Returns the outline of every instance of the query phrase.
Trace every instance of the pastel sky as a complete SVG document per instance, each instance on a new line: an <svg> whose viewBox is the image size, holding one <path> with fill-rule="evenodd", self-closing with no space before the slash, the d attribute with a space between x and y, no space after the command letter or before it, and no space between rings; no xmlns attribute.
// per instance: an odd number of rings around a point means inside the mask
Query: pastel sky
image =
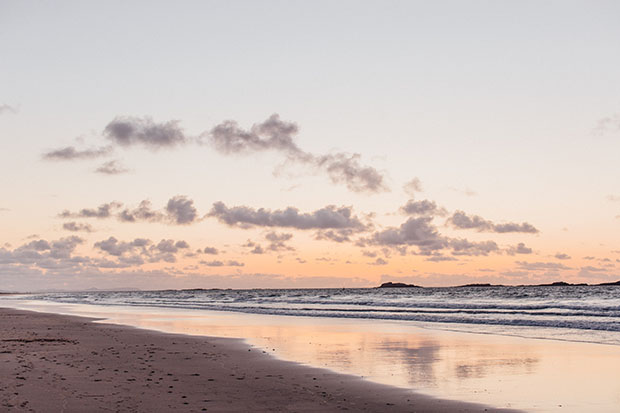
<svg viewBox="0 0 620 413"><path fill-rule="evenodd" d="M1 0L0 5L0 168L2 179L0 205L0 290L123 288L365 287L392 280L437 287L471 283L533 284L556 281L599 283L620 280L620 3L616 1L164 1L46 2Z"/></svg>

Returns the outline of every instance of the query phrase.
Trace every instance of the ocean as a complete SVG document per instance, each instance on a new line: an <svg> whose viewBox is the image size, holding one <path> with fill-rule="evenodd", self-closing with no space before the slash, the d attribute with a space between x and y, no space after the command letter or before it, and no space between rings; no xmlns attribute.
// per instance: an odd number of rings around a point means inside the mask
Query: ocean
<svg viewBox="0 0 620 413"><path fill-rule="evenodd" d="M387 320L402 321L428 328L545 339L576 341L620 345L620 286L492 286L488 287L407 288L339 289L257 289L245 290L211 289L115 292L100 291L40 294L31 295L30 299L74 304L191 309L289 316Z"/></svg>

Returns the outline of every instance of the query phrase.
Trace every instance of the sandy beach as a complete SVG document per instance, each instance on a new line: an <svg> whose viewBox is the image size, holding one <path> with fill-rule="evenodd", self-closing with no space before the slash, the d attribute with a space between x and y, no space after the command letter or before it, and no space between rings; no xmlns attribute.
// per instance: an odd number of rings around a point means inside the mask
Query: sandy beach
<svg viewBox="0 0 620 413"><path fill-rule="evenodd" d="M328 411L453 412L494 411L484 406L436 399L393 387L380 385L354 377L278 360L238 340L226 338L210 338L168 334L110 324L93 323L92 319L0 308L0 409L4 411L61 411L68 412L101 411Z"/></svg>

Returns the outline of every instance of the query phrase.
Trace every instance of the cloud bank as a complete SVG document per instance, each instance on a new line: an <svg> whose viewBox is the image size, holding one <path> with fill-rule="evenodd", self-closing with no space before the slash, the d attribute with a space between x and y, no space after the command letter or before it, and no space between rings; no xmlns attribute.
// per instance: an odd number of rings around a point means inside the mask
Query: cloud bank
<svg viewBox="0 0 620 413"><path fill-rule="evenodd" d="M510 223L496 224L477 215L468 215L462 211L457 211L448 219L448 223L457 229L474 229L480 232L511 233L537 233L540 231L532 225L526 222L520 223Z"/></svg>
<svg viewBox="0 0 620 413"><path fill-rule="evenodd" d="M255 124L248 130L241 128L237 122L231 120L223 122L215 126L210 132L203 135L217 151L223 154L249 154L260 151L275 151L283 153L289 161L312 166L327 173L332 182L345 184L349 190L356 192L378 193L388 190L384 176L373 167L365 166L360 163L361 156L357 154L348 154L343 152L323 155L317 155L302 150L294 141L294 136L300 131L295 123L282 121L276 113L263 122Z"/></svg>
<svg viewBox="0 0 620 413"><path fill-rule="evenodd" d="M351 207L338 207L330 205L310 213L302 213L297 208L289 207L283 210L271 210L263 208L256 209L245 206L228 207L222 202L215 202L208 215L229 226L237 226L242 228L257 227L272 227L293 228L301 230L318 229L349 229L362 230L366 227L358 217L354 216Z"/></svg>

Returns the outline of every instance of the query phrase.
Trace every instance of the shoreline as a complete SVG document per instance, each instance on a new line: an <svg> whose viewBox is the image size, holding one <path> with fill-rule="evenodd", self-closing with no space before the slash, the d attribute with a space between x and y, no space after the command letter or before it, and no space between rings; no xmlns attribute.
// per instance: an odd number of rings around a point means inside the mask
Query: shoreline
<svg viewBox="0 0 620 413"><path fill-rule="evenodd" d="M374 383L361 378L280 360L238 339L171 334L113 324L98 322L91 318L0 308L3 329L0 333L0 407L17 411L99 411L103 410L162 411L170 410L193 411L386 411L449 412L510 411L477 404L434 398L405 389Z"/></svg>

